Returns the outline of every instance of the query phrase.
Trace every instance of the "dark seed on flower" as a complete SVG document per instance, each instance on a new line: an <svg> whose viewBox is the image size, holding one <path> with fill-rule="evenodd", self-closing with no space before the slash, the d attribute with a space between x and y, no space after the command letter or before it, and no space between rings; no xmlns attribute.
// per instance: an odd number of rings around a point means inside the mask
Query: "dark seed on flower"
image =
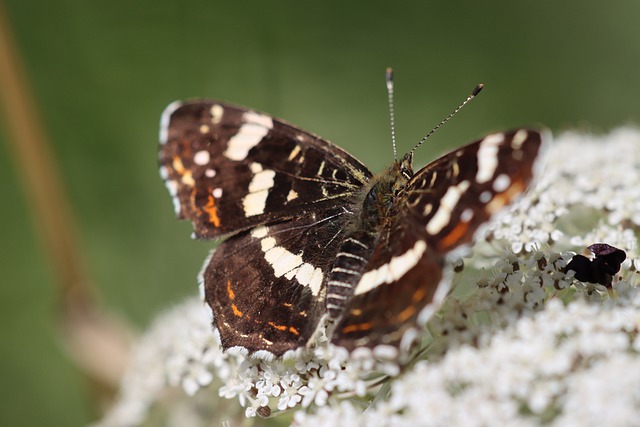
<svg viewBox="0 0 640 427"><path fill-rule="evenodd" d="M543 270L545 269L547 265L547 261L546 258L542 257L537 261L537 263L539 270Z"/></svg>
<svg viewBox="0 0 640 427"><path fill-rule="evenodd" d="M271 416L271 409L268 407L266 406L262 406L264 407L259 407L256 411L256 413L260 416L264 418L267 418Z"/></svg>
<svg viewBox="0 0 640 427"><path fill-rule="evenodd" d="M582 255L575 255L565 268L564 272L571 270L575 272L575 278L583 282L596 283L600 284L608 288L611 287L612 279L619 270L622 263L626 258L626 253L622 250L604 243L597 243L589 246L588 249L595 254L595 258L591 260Z"/></svg>

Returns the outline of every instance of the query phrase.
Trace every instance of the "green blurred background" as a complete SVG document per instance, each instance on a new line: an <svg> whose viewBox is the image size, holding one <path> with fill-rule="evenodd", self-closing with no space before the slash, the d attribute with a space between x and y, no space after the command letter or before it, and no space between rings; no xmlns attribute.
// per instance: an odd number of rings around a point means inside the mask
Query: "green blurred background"
<svg viewBox="0 0 640 427"><path fill-rule="evenodd" d="M161 310L197 292L196 275L212 243L190 241L190 224L175 221L172 204L156 170L159 114L170 101L192 97L214 97L265 111L319 134L346 148L377 172L392 160L384 78L385 66L395 69L397 133L400 153L408 149L466 97L477 82L486 84L483 93L417 153L416 164L421 165L442 151L494 131L522 125L543 124L555 131L574 128L599 132L639 120L640 32L640 2L624 0L596 1L481 2L475 1L427 2L266 1L250 2L131 0L58 1L6 0L3 7L22 59L75 214L75 226L84 261L107 306L141 330ZM21 173L8 143L7 123L2 116L0 132L0 293L0 426L83 425L96 418L85 380L66 356L58 335L56 282L30 213Z"/></svg>

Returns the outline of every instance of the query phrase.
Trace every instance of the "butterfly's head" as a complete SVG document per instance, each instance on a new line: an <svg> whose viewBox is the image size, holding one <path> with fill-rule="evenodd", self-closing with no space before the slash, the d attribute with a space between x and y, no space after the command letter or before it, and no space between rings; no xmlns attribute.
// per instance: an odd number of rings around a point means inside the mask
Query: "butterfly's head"
<svg viewBox="0 0 640 427"><path fill-rule="evenodd" d="M402 162L396 162L388 169L371 180L368 186L363 189L361 224L362 228L372 231L379 229L383 224L384 220L393 217L394 211L398 209L399 205L399 201L403 196L408 181L413 175L412 164L412 157L410 153L404 156Z"/></svg>

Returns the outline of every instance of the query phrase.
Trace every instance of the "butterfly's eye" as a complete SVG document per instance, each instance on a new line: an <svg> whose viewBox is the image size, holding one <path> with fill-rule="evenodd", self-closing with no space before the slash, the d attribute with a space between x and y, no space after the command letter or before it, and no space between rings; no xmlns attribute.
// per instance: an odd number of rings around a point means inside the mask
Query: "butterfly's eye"
<svg viewBox="0 0 640 427"><path fill-rule="evenodd" d="M394 197L397 197L402 194L402 193L405 189L406 185L404 180L396 180L392 185L392 186L391 190Z"/></svg>

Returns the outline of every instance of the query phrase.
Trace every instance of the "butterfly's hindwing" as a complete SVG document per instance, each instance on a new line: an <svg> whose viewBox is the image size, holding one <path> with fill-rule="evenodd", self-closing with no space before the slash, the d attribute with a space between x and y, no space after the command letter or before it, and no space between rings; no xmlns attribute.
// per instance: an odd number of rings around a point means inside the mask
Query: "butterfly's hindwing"
<svg viewBox="0 0 640 427"><path fill-rule="evenodd" d="M271 222L294 218L309 212L319 213L335 204L339 199L352 196L372 175L363 165L347 153L326 141L267 115L221 103L209 101L193 101L168 107L164 114L161 132L160 167L166 185L173 197L178 217L193 221L196 237L214 238Z"/></svg>
<svg viewBox="0 0 640 427"><path fill-rule="evenodd" d="M402 221L399 217L396 221L382 232L363 273L354 286L352 298L345 305L342 316L333 333L332 343L351 349L362 346L374 347L380 344L397 344L407 330L415 325L415 321L423 308L432 302L442 278L444 259L441 254L428 247L415 223Z"/></svg>
<svg viewBox="0 0 640 427"><path fill-rule="evenodd" d="M264 350L276 355L304 346L314 331L325 310L326 284L331 264L343 239L345 223L348 219L343 209L334 209L328 220L317 220L314 213L294 220L255 228L229 238L216 249L203 273L206 300L214 312L214 323L220 332L222 344L226 348L240 346L252 352Z"/></svg>

